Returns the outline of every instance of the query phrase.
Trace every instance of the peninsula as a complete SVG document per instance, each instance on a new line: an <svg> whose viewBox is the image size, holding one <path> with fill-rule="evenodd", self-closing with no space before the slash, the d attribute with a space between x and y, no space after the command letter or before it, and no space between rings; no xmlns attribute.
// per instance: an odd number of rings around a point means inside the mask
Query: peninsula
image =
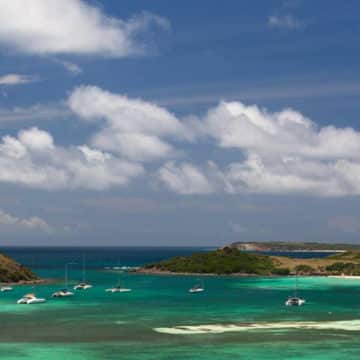
<svg viewBox="0 0 360 360"><path fill-rule="evenodd" d="M322 258L311 258L305 259L293 258L282 256L273 256L244 252L230 246L213 251L202 253L196 253L189 256L182 256L176 257L156 263L149 264L137 270L137 272L149 274L167 274L210 275L265 276L290 275L300 274L303 275L316 275L320 276L335 275L360 275L360 251L348 251L329 256Z"/></svg>

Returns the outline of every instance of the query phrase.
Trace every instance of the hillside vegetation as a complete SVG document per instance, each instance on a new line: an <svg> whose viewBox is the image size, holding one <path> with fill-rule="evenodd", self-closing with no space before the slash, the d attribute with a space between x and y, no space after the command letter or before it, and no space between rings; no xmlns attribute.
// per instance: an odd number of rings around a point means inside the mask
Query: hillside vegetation
<svg viewBox="0 0 360 360"><path fill-rule="evenodd" d="M146 266L146 269L155 269L161 271L167 271L177 273L219 274L229 274L238 273L262 275L268 275L277 273L277 267L273 260L269 256L245 253L241 252L236 249L226 248L205 253L196 253L190 256L185 256L177 257L154 264L150 264Z"/></svg>
<svg viewBox="0 0 360 360"><path fill-rule="evenodd" d="M22 265L19 264L4 254L0 254L0 283L4 283L26 281L38 280L37 276L30 270Z"/></svg>

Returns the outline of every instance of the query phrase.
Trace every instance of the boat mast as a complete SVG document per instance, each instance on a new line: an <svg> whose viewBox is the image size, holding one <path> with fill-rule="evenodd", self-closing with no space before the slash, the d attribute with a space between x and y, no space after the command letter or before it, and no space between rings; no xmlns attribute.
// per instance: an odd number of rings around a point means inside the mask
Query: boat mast
<svg viewBox="0 0 360 360"><path fill-rule="evenodd" d="M85 266L86 262L86 256L87 255L83 254L83 283L87 282L86 281L86 264Z"/></svg>
<svg viewBox="0 0 360 360"><path fill-rule="evenodd" d="M297 294L298 290L297 292L298 288L298 276L296 272L296 276L295 289L295 297L297 297Z"/></svg>
<svg viewBox="0 0 360 360"><path fill-rule="evenodd" d="M120 263L120 261L118 261L118 268L120 269L117 269L118 273L118 282L117 286L120 287L121 280L120 282L121 278Z"/></svg>
<svg viewBox="0 0 360 360"><path fill-rule="evenodd" d="M65 289L67 289L68 285L68 264L65 264Z"/></svg>

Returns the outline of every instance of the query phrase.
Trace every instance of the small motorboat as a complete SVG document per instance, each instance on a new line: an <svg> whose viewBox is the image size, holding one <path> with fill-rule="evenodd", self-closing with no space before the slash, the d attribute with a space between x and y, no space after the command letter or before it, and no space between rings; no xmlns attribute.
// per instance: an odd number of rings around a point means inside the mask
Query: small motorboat
<svg viewBox="0 0 360 360"><path fill-rule="evenodd" d="M42 298L37 298L35 294L33 293L32 293L24 295L21 299L20 298L17 302L17 304L35 304L42 303L46 302L46 299Z"/></svg>
<svg viewBox="0 0 360 360"><path fill-rule="evenodd" d="M8 292L13 290L13 288L9 286L2 286L0 289L1 292Z"/></svg>
<svg viewBox="0 0 360 360"><path fill-rule="evenodd" d="M74 295L75 294L67 289L62 289L62 290L54 292L52 295L53 298L60 297L69 297Z"/></svg>

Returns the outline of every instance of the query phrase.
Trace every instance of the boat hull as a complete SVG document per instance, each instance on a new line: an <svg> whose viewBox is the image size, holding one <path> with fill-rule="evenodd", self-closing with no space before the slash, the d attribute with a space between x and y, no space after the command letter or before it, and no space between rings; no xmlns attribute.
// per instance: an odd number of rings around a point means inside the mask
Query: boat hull
<svg viewBox="0 0 360 360"><path fill-rule="evenodd" d="M118 289L114 288L109 288L111 289L106 289L106 292L116 293L131 292L132 290L133 289L123 288Z"/></svg>
<svg viewBox="0 0 360 360"><path fill-rule="evenodd" d="M190 288L189 293L199 293L204 291L204 289L203 288L200 288L196 289L191 289Z"/></svg>

